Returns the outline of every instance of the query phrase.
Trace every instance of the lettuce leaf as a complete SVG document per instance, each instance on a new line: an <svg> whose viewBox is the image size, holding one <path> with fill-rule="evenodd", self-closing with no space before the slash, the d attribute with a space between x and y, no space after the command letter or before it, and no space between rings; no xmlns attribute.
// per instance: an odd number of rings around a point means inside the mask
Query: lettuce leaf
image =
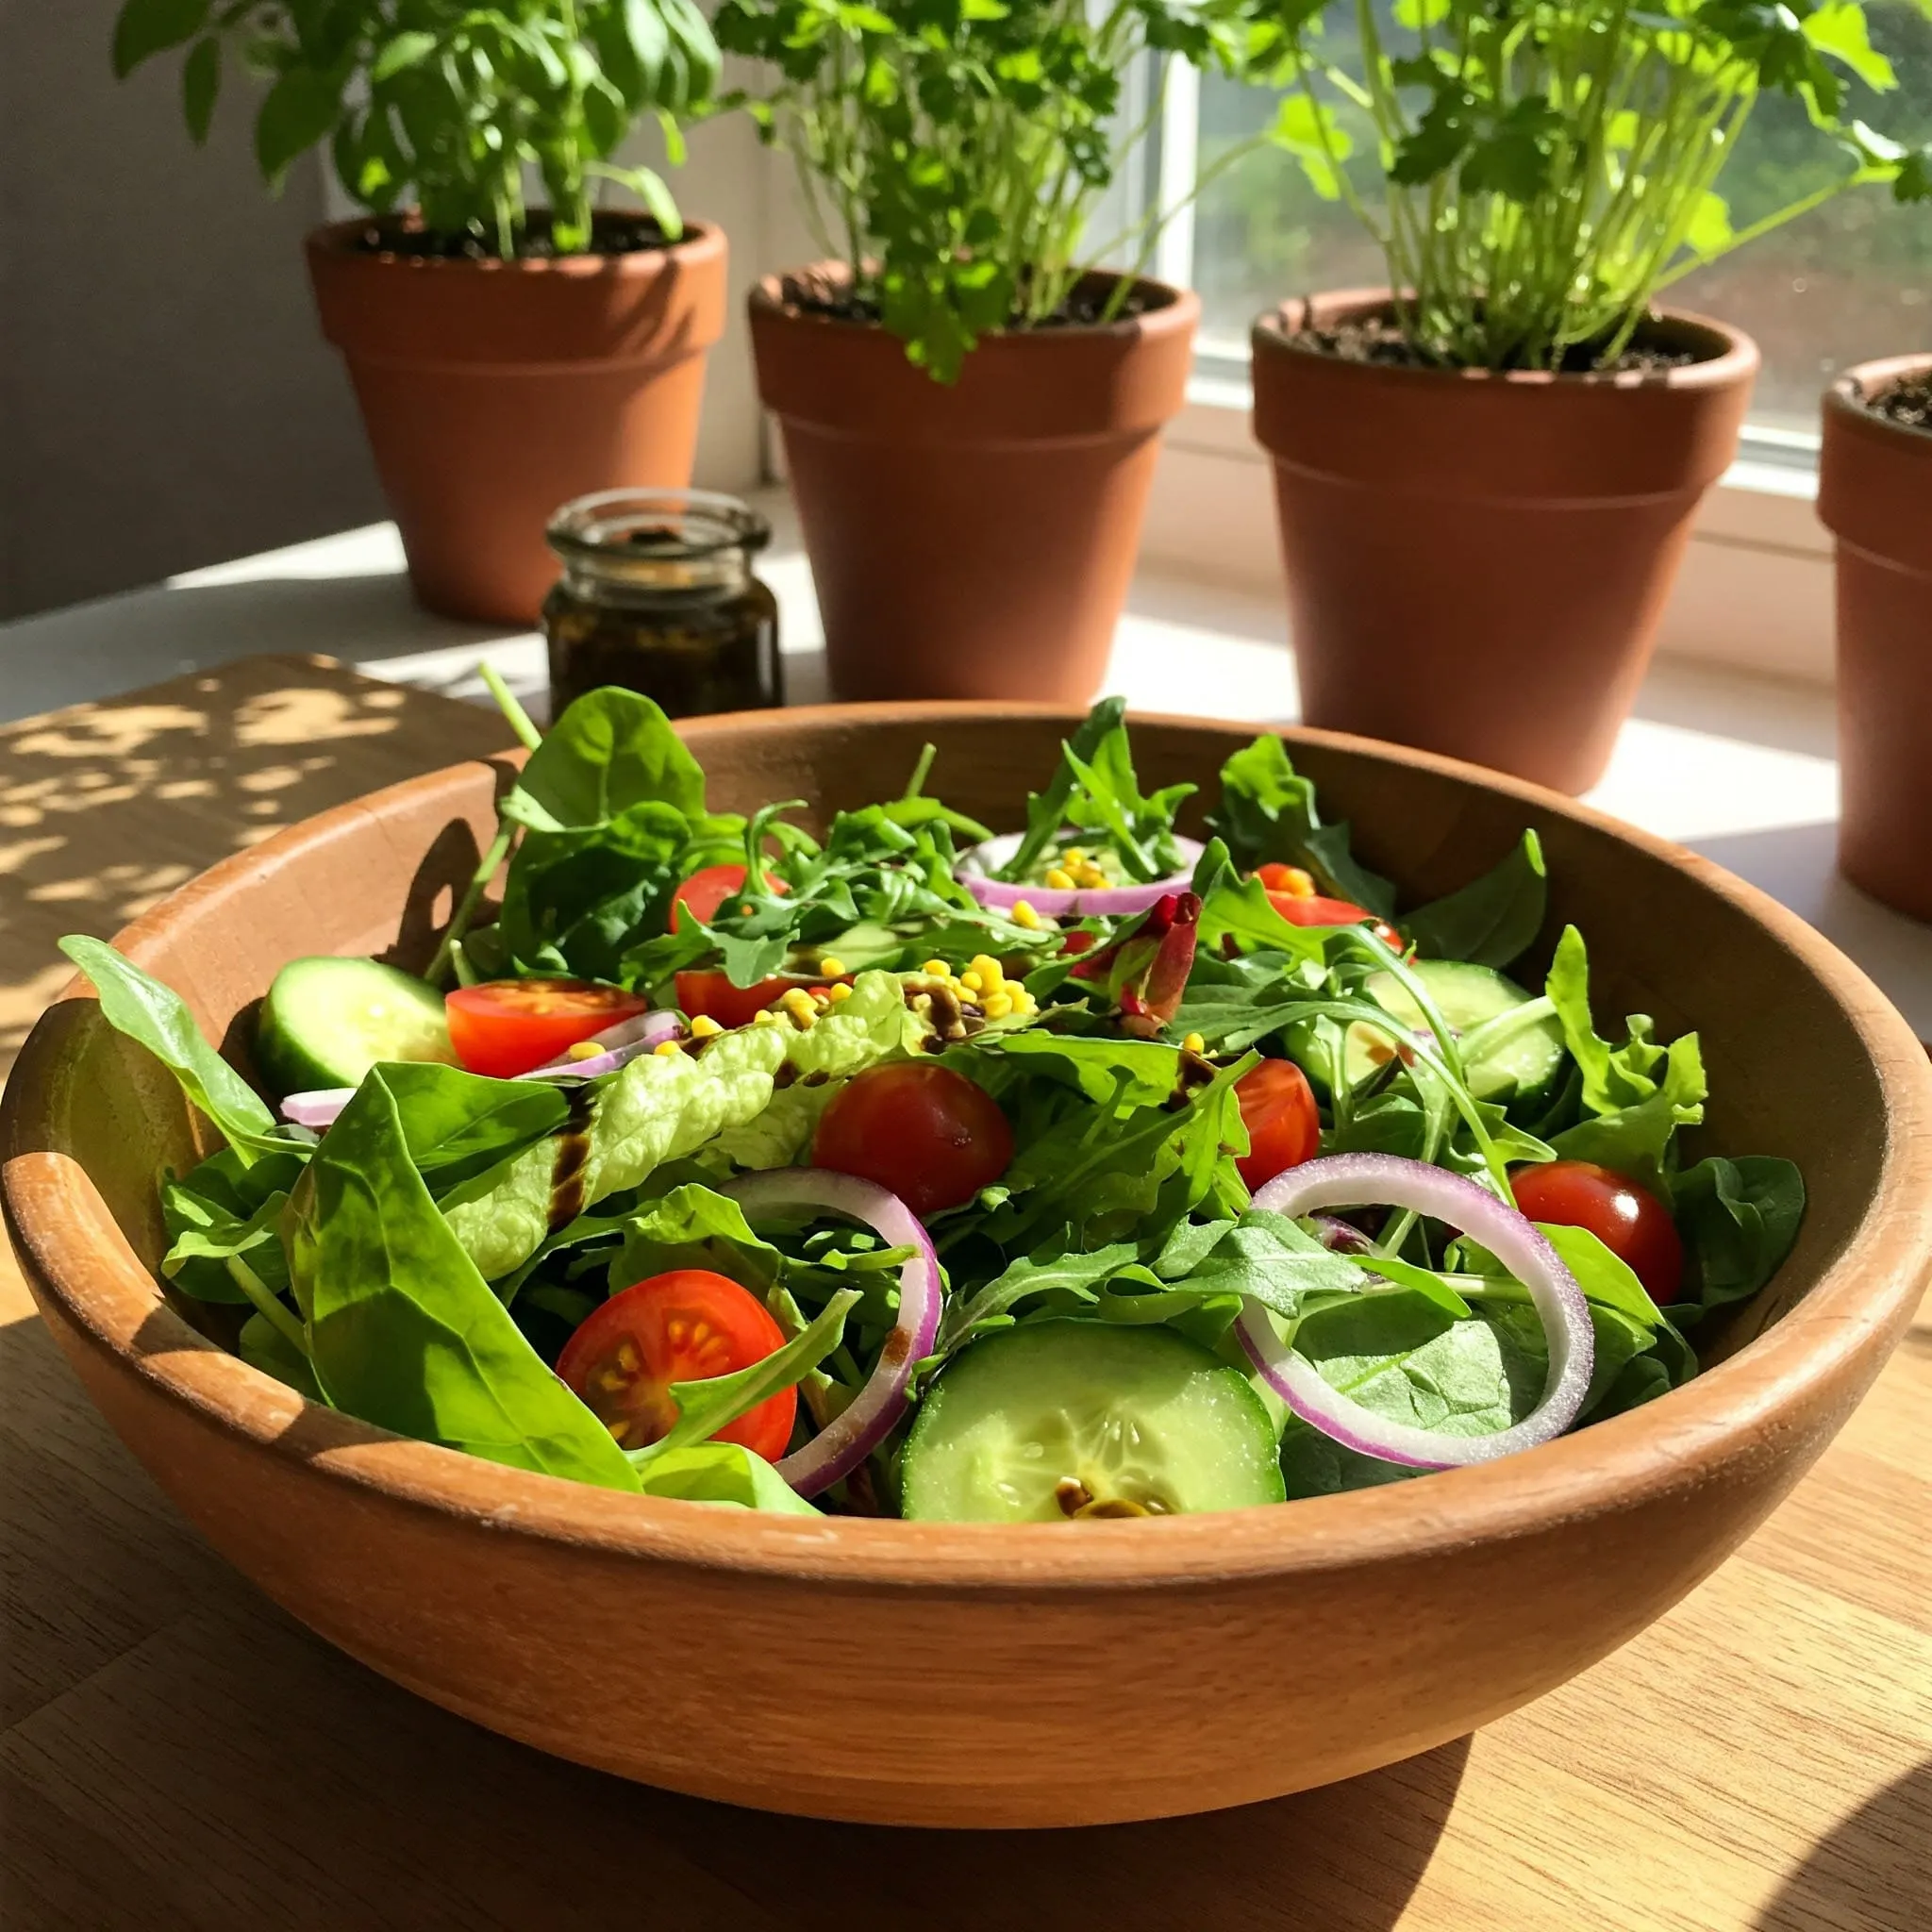
<svg viewBox="0 0 1932 1932"><path fill-rule="evenodd" d="M738 1444L711 1441L674 1450L652 1460L639 1471L640 1487L644 1494L787 1514L818 1516L822 1513L791 1489L774 1468L754 1452Z"/></svg>

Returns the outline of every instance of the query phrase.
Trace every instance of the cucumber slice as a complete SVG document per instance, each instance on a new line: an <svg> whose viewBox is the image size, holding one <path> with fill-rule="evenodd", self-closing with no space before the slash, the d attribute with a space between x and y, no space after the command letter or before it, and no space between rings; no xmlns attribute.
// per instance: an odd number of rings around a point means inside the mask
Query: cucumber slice
<svg viewBox="0 0 1932 1932"><path fill-rule="evenodd" d="M1505 1102L1532 1099L1547 1091L1562 1072L1565 1051L1560 1023L1547 1012L1517 1025L1495 1027L1464 1061L1471 1088L1476 1099ZM1410 965L1446 1023L1459 1036L1470 1036L1486 1024L1531 1004L1533 996L1492 968L1470 962L1422 959ZM1351 1086L1359 1085L1388 1063L1396 1042L1359 1023L1350 1028L1343 1058L1343 1072ZM1403 1026L1423 1029L1426 1025L1420 1010L1394 974L1379 974L1367 980L1365 991Z"/></svg>
<svg viewBox="0 0 1932 1932"><path fill-rule="evenodd" d="M293 960L279 971L260 1008L255 1058L263 1078L277 1095L357 1085L377 1061L410 1060L457 1064L446 1024L443 995L408 973L369 959L319 957Z"/></svg>
<svg viewBox="0 0 1932 1932"><path fill-rule="evenodd" d="M1023 1325L974 1343L941 1373L927 1395L907 1442L902 1464L902 1512L908 1519L1004 1523L1198 1512L1283 1501L1285 1490L1270 1415L1244 1376L1170 1329L1058 1319Z"/></svg>

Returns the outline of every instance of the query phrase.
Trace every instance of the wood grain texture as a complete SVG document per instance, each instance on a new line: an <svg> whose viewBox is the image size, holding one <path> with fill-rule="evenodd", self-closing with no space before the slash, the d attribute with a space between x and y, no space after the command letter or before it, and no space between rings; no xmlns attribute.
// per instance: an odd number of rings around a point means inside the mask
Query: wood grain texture
<svg viewBox="0 0 1932 1932"><path fill-rule="evenodd" d="M0 1916L9 1927L661 1925L1142 1926L1650 1932L1915 1932L1932 1922L1932 1651L1924 1607L1932 1600L1932 1315L1923 1309L1874 1391L1810 1475L1732 1561L1633 1642L1550 1695L1463 1740L1341 1786L1203 1818L1048 1834L906 1832L782 1820L625 1785L505 1742L400 1692L298 1629L204 1549L92 1411L13 1282L0 1332L0 1443L6 1461L8 1728L0 1748ZM456 707L411 694L388 737L389 776L439 762ZM1205 1660L1206 1696L1269 1670L1319 1671L1284 1629L1258 1651ZM85 879L140 834L104 810L71 865ZM45 962L10 931L0 944L0 991L14 991ZM850 1751L838 1682L827 1685L818 1754ZM195 865L231 849L218 812ZM1494 1641L1507 1641L1514 1606L1497 1600ZM1132 1678L1131 1660L1104 1656L1095 1666Z"/></svg>

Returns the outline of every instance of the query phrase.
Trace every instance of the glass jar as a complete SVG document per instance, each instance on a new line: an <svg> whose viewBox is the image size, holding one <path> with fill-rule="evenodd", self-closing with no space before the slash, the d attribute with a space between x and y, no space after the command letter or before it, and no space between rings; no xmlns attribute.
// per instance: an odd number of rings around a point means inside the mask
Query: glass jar
<svg viewBox="0 0 1932 1932"><path fill-rule="evenodd" d="M553 719L576 696L604 685L617 685L649 695L673 718L783 704L775 598L751 570L751 559L770 540L770 525L743 503L725 495L691 490L614 490L583 496L561 508L548 526L545 538L565 567L543 605Z"/></svg>

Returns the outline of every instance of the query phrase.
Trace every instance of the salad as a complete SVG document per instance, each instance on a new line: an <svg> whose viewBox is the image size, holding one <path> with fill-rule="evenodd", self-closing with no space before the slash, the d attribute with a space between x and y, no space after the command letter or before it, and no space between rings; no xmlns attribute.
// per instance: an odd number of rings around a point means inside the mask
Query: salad
<svg viewBox="0 0 1932 1932"><path fill-rule="evenodd" d="M500 827L425 975L366 958L299 958L275 978L246 1069L220 1058L175 994L97 939L63 941L112 1024L161 1058L226 1144L188 1172L158 1176L168 1289L204 1331L308 1397L396 1432L514 1466L629 1491L758 1509L1056 1524L1276 1504L1497 1457L1655 1399L1696 1374L1699 1324L1767 1283L1796 1238L1806 1193L1790 1161L1690 1151L1707 1094L1696 1035L1662 1041L1642 1015L1609 1029L1592 1008L1584 937L1546 933L1546 869L1534 829L1451 896L1412 908L1360 860L1272 734L1233 753L1207 801L1186 784L1142 792L1120 699L1097 704L1003 837L941 802L929 746L899 795L805 830L791 801L741 817L711 810L699 764L647 698L593 691L542 736L499 689L531 757L500 805ZM1200 804L1200 841L1175 828Z"/></svg>

